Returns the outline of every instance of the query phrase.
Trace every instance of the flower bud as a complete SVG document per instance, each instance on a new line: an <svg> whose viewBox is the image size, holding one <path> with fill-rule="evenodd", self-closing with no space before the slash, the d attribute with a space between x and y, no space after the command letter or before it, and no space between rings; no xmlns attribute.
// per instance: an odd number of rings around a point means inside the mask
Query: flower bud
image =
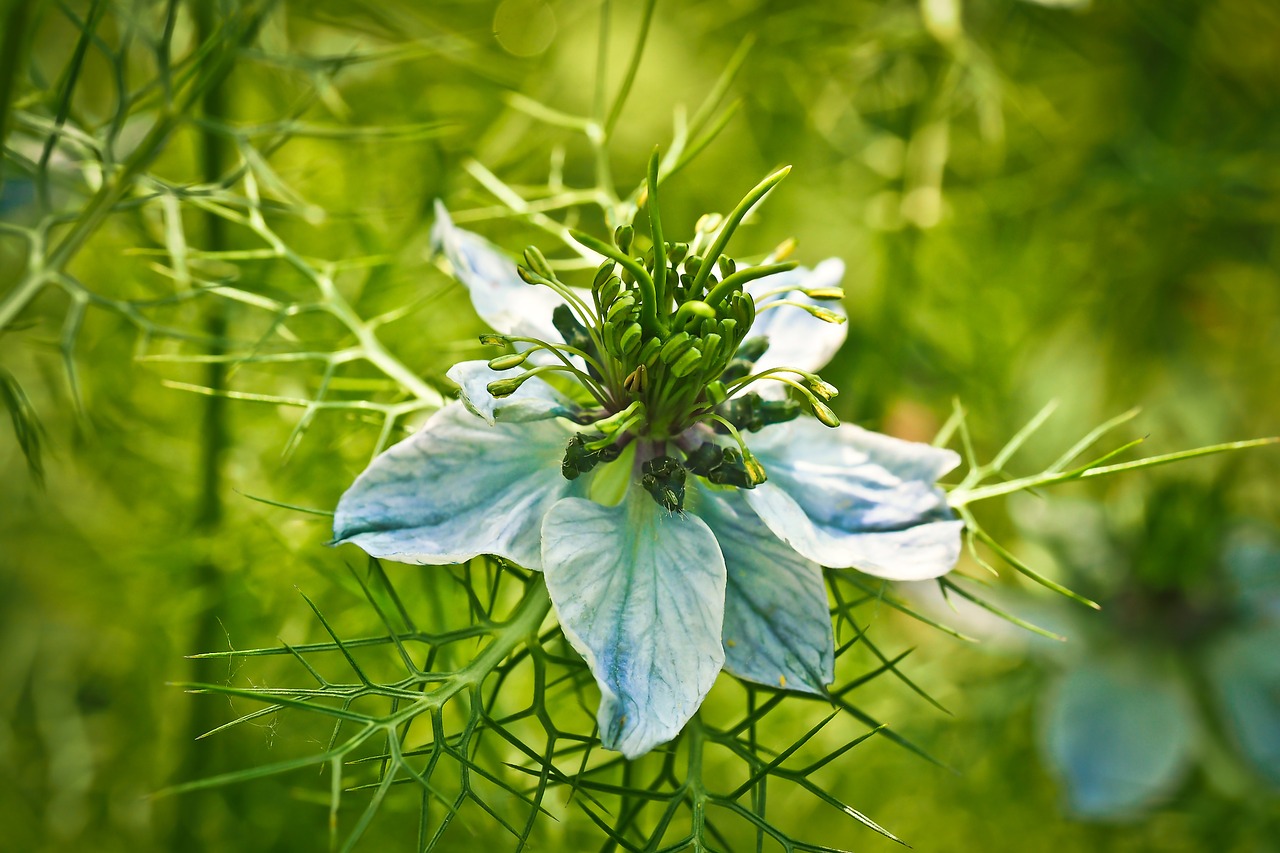
<svg viewBox="0 0 1280 853"><path fill-rule="evenodd" d="M498 334L487 333L479 335L479 342L485 346L500 346L508 344L505 336Z"/></svg>
<svg viewBox="0 0 1280 853"><path fill-rule="evenodd" d="M524 250L523 257L528 267L539 275L549 280L554 279L555 277L546 259L538 249L534 246L529 246Z"/></svg>
<svg viewBox="0 0 1280 853"><path fill-rule="evenodd" d="M624 328L619 338L619 348L622 353L629 354L638 349L642 343L643 335L643 331L641 327L638 323L632 323Z"/></svg>
<svg viewBox="0 0 1280 853"><path fill-rule="evenodd" d="M692 338L688 333L682 331L668 338L661 348L660 357L664 363L671 364L685 353L692 345Z"/></svg>

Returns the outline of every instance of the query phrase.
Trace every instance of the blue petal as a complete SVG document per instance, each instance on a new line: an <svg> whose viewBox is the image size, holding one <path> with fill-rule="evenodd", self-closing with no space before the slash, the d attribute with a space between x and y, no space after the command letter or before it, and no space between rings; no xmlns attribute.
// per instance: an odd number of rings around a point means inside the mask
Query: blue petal
<svg viewBox="0 0 1280 853"><path fill-rule="evenodd" d="M553 311L565 301L548 287L528 284L518 277L516 263L490 242L479 235L454 226L444 205L437 200L435 206L436 219L432 231L432 246L443 252L452 267L454 276L468 288L476 312L496 331L555 343L564 341L553 325Z"/></svg>
<svg viewBox="0 0 1280 853"><path fill-rule="evenodd" d="M854 567L866 573L893 580L919 580L940 576L951 570L959 556L962 522L953 520L943 491L935 485L938 478L958 464L960 458L951 451L889 437L846 424L832 430L808 417L762 429L750 446L766 469L769 481L745 493L746 499L772 531L805 557L832 568Z"/></svg>
<svg viewBox="0 0 1280 853"><path fill-rule="evenodd" d="M847 323L831 323L817 318L802 308L788 305L759 310L769 303L784 299L820 307L845 317L844 307L837 301L815 301L797 289L780 295L765 297L757 302L758 316L750 331L749 337L764 336L769 340L769 347L756 365L755 372L775 367L791 367L816 373L826 366L845 341L847 334ZM811 270L802 267L748 283L746 290L754 295L786 286L808 289L838 287L844 273L844 264L839 258L829 258ZM762 381L751 386L751 390L770 396L785 394L785 387L776 382Z"/></svg>
<svg viewBox="0 0 1280 853"><path fill-rule="evenodd" d="M824 580L819 565L804 558L778 539L761 521L736 491L719 491L701 487L693 507L715 534L727 567L727 583L723 632L726 670L743 679L809 693L820 693L834 679L834 639Z"/></svg>
<svg viewBox="0 0 1280 853"><path fill-rule="evenodd" d="M1154 672L1148 660L1123 658L1118 660L1093 661L1069 673L1049 696L1045 724L1045 745L1050 759L1063 778L1072 809L1083 817L1116 819L1131 816L1170 791L1186 771L1195 748L1195 712L1182 683Z"/></svg>
<svg viewBox="0 0 1280 853"><path fill-rule="evenodd" d="M540 534L543 517L556 501L582 492L582 485L564 479L559 469L571 431L558 421L488 426L459 403L452 403L435 413L418 433L379 455L340 499L335 516L335 543L352 542L373 556L417 564L444 564L464 561L485 553L502 557L534 571L541 568Z"/></svg>
<svg viewBox="0 0 1280 853"><path fill-rule="evenodd" d="M1215 686L1222 717L1247 760L1274 786L1280 787L1280 653L1280 625L1229 636L1213 649L1207 670Z"/></svg>
<svg viewBox="0 0 1280 853"><path fill-rule="evenodd" d="M602 743L632 759L675 737L699 707L725 661L721 638L724 612L726 569L720 550L707 524L691 514L671 514L657 505L646 492L634 485L619 506L606 507L584 499L566 499L553 506L543 524L543 561L547 585L565 635L590 666L602 693L598 717Z"/></svg>
<svg viewBox="0 0 1280 853"><path fill-rule="evenodd" d="M514 393L506 397L496 398L487 389L487 385L494 380L518 375L513 371L496 371L489 368L487 361L478 360L456 363L445 375L460 387L461 400L468 410L492 425L498 423L520 423L558 417L569 417L576 413L577 407L567 398L546 382L536 376L524 381Z"/></svg>

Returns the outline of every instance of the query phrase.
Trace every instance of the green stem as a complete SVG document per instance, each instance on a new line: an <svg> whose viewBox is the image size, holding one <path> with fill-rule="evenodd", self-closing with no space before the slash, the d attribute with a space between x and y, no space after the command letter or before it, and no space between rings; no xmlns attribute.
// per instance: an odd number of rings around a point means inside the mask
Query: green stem
<svg viewBox="0 0 1280 853"><path fill-rule="evenodd" d="M954 508L958 509L980 501L1018 492L1071 481L1101 478L1126 471L1142 469L1208 455L1276 444L1280 443L1280 436L1225 443L1166 454L1105 466L1088 466L1064 473L1049 472L973 489L956 489L949 494L948 503Z"/></svg>

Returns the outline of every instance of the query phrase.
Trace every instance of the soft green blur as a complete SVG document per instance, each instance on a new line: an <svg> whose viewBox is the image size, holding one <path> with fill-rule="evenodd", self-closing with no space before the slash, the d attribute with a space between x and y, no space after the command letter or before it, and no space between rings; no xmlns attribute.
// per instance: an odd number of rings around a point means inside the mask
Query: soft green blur
<svg viewBox="0 0 1280 853"><path fill-rule="evenodd" d="M720 138L663 189L669 233L688 232L700 212L727 209L769 169L790 162L794 171L735 239L735 251L761 254L793 235L801 262L845 259L849 342L824 377L843 389L834 406L845 421L928 441L960 400L980 458L987 459L1052 397L1062 405L1011 470L1035 473L1093 426L1137 404L1145 411L1111 445L1148 435L1142 454L1280 433L1280 7L1269 0L1049 0L661 3L613 146L615 180L624 193L638 184L653 146L670 139L674 108L696 109L744 38L755 40L729 95L743 104ZM240 352L274 329L263 306L205 296L160 307L155 321L195 336L183 342L95 304L68 330L68 297L49 289L0 332L0 368L21 387L44 426L41 483L5 422L0 425L0 851L320 850L328 845L327 779L313 770L180 797L150 799L162 787L322 748L328 730L295 711L197 742L193 738L253 708L165 685L196 680L257 687L299 677L282 664L186 661L188 654L323 638L300 590L351 636L377 629L347 569L359 553L327 548L326 519L254 502L249 496L327 510L368 460L380 433L377 418L322 410L292 448L298 408L196 395L173 382L296 398L315 396L322 374L315 364L173 365L157 356L208 353L213 338ZM458 211L495 204L463 166L473 157L512 186L543 183L562 144L566 184L589 185L594 168L582 139L509 109L503 95L514 90L568 112L590 111L599 31L597 3L528 1L435 3L280 2L227 77L195 110L212 121L251 126L281 186L259 188L280 207L272 226L299 254L336 261L375 256L377 265L337 271L337 286L364 318L406 308L378 329L390 351L433 384L457 358L478 357L480 324L463 292L427 259L431 201L442 196ZM1087 822L1075 817L1041 748L1044 698L1065 664L1026 636L969 645L884 608L860 611L887 654L916 649L900 668L953 713L946 717L890 676L858 691L862 705L957 772L942 769L879 737L823 772L844 799L922 851L1280 851L1280 799L1207 709L1192 767L1174 788L1128 820ZM1229 583L1229 537L1243 526L1274 538L1280 522L1280 452L1267 448L1040 494L1021 504L978 507L986 527L1038 569L1104 601L1098 615L1006 577L995 583L1022 612L1105 656L1153 645L1176 660L1198 661L1220 622L1187 624L1185 603L1218 602ZM84 18L105 46L163 27L166 2L2 2L0 66L17 70L9 106L53 122ZM163 256L166 225L155 205L136 205L108 217L67 268L87 289L113 300L163 299L176 290ZM149 172L174 183L214 182L238 163L236 146L190 122L178 126ZM30 226L38 201L21 163L40 160L42 136L12 119L6 123L2 219ZM115 116L117 74L90 39L65 123L102 132ZM832 810L780 797L774 804L807 840L870 852L898 848ZM287 305L315 298L304 278L276 258L240 263L236 286ZM205 247L259 249L263 243L191 202L181 213L188 235ZM410 850L417 795L390 800L361 849ZM175 53L185 53L226 11L208 0L175 5ZM49 159L54 210L81 207L85 176L57 150ZM635 38L639 3L614 7L609 68L616 88ZM474 810L443 849L507 849L504 832ZM1059 501L1113 519L1115 530L1070 523L1064 546L1032 514L1054 516ZM288 322L299 339L346 347L349 333L326 316L301 313ZM601 846L581 812L566 808L542 845ZM333 393L351 398L390 389L375 370L351 369L332 377ZM0 300L26 269L23 244L0 231ZM418 568L387 567L410 601L424 602ZM513 249L537 231L468 222ZM130 87L157 75L138 37ZM822 735L829 750L867 730L851 723ZM116 127L123 152L145 135L145 120ZM230 274L215 263L195 272L212 280Z"/></svg>

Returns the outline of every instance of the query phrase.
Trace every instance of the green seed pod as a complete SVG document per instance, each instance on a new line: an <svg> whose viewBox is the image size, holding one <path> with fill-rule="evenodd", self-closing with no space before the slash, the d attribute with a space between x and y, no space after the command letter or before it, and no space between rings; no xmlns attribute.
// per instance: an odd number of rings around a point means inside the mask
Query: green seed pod
<svg viewBox="0 0 1280 853"><path fill-rule="evenodd" d="M634 237L634 228L630 225L622 225L615 230L614 239L615 245L624 253L629 253Z"/></svg>
<svg viewBox="0 0 1280 853"><path fill-rule="evenodd" d="M505 371L522 365L528 359L529 351L520 353L516 353L499 356L489 360L488 365L489 368L496 371Z"/></svg>
<svg viewBox="0 0 1280 853"><path fill-rule="evenodd" d="M701 350L698 347L694 346L684 352L682 356L671 365L671 373L679 379L691 373L701 364L703 357Z"/></svg>

